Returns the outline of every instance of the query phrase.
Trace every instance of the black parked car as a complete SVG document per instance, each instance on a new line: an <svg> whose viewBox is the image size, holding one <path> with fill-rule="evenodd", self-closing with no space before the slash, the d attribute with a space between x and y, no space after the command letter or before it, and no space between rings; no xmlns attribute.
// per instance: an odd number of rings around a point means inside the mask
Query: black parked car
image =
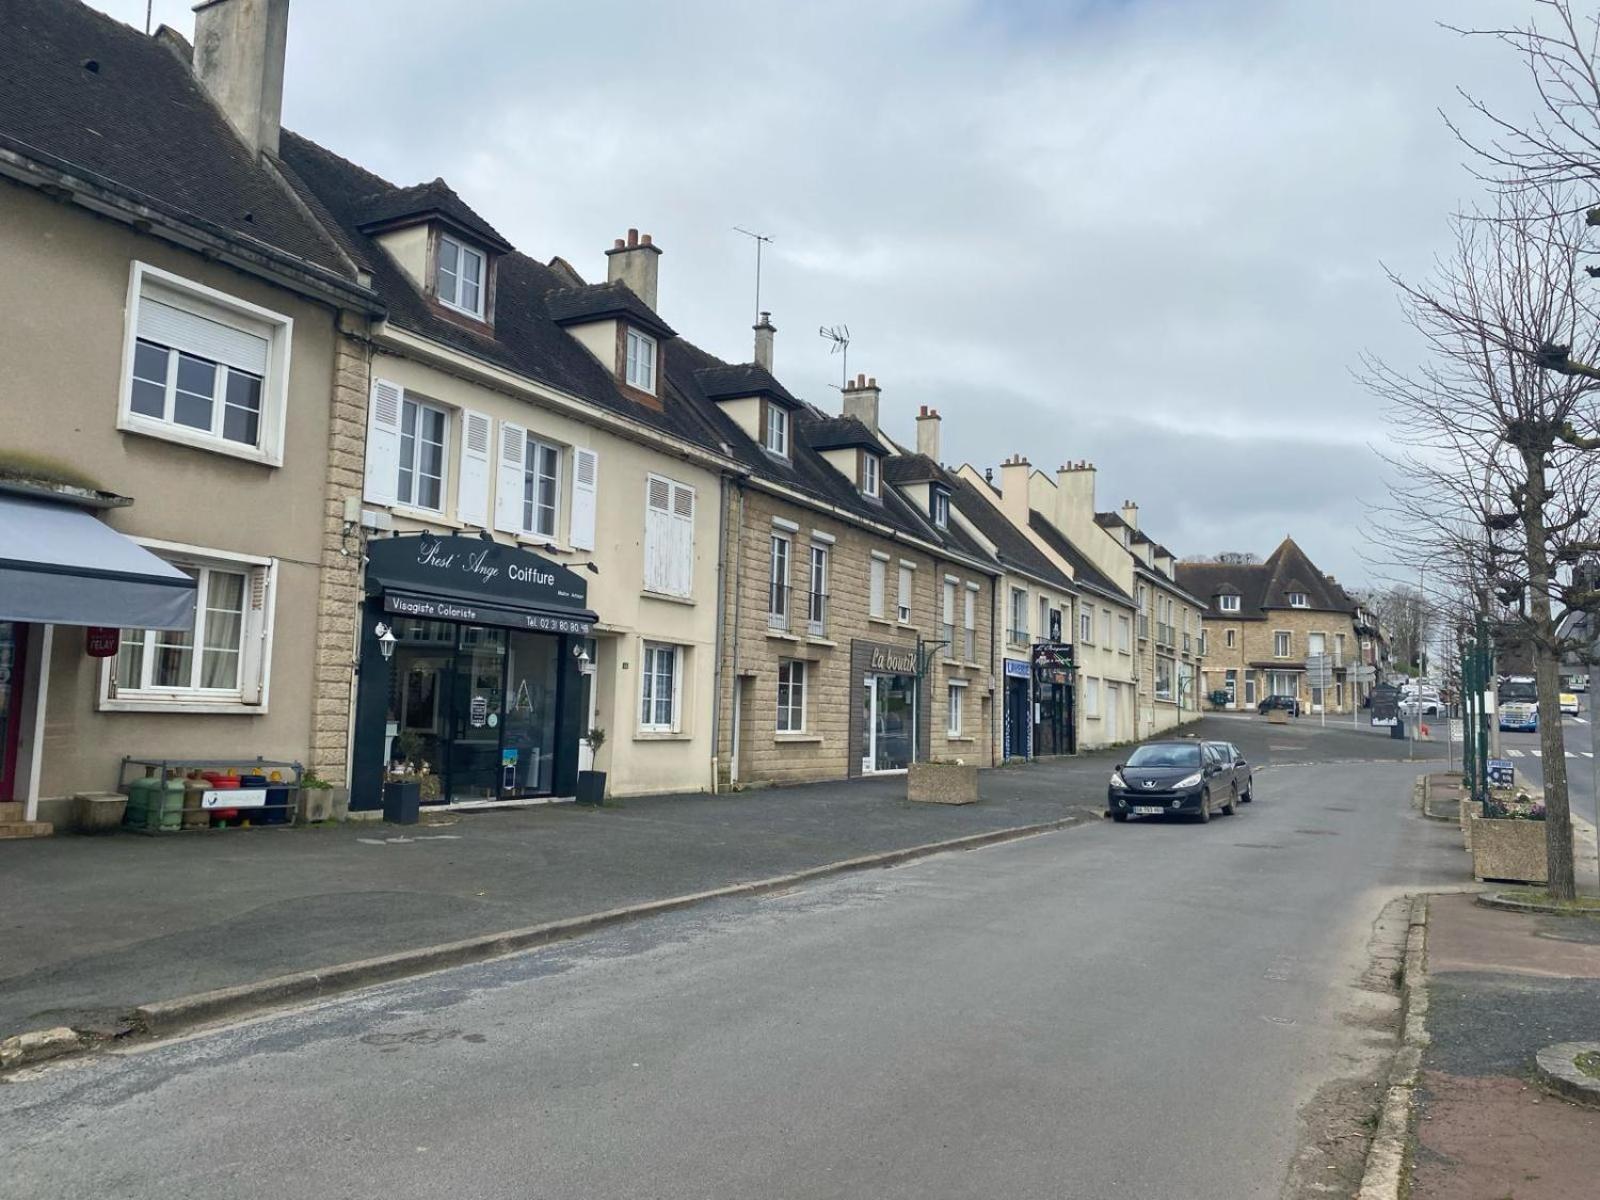
<svg viewBox="0 0 1600 1200"><path fill-rule="evenodd" d="M1231 743L1221 742L1205 743L1223 757L1222 761L1231 769L1234 788L1240 802L1247 803L1253 801L1253 770L1239 749Z"/></svg>
<svg viewBox="0 0 1600 1200"><path fill-rule="evenodd" d="M1292 716L1297 717L1301 715L1301 707L1297 697L1283 694L1276 694L1265 697L1258 705L1258 714L1265 715L1269 710L1280 709L1286 711Z"/></svg>
<svg viewBox="0 0 1600 1200"><path fill-rule="evenodd" d="M1203 822L1210 821L1214 806L1231 816L1240 797L1236 787L1233 763L1216 747L1220 744L1184 740L1147 743L1136 748L1125 762L1113 771L1108 788L1107 810L1115 821L1122 822L1133 816L1191 815Z"/></svg>

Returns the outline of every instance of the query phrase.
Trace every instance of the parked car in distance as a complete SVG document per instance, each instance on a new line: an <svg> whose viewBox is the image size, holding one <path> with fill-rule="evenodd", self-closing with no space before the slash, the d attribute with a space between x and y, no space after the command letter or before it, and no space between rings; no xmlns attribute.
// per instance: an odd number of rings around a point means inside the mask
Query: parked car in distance
<svg viewBox="0 0 1600 1200"><path fill-rule="evenodd" d="M1203 822L1210 821L1214 808L1231 816L1239 799L1235 784L1235 769L1216 744L1192 740L1150 742L1135 748L1128 758L1113 771L1108 786L1107 810L1115 822L1124 822L1131 816L1189 815Z"/></svg>
<svg viewBox="0 0 1600 1200"><path fill-rule="evenodd" d="M1563 677L1563 682L1567 689L1574 693L1586 693L1588 689L1588 674L1570 674Z"/></svg>
<svg viewBox="0 0 1600 1200"><path fill-rule="evenodd" d="M1580 711L1578 696L1571 692L1561 692L1559 696L1559 707L1562 714L1577 716Z"/></svg>
<svg viewBox="0 0 1600 1200"><path fill-rule="evenodd" d="M1236 791L1241 802L1248 803L1253 801L1253 770L1241 751L1233 743L1221 742L1209 743L1215 747L1225 756L1225 760L1231 764Z"/></svg>
<svg viewBox="0 0 1600 1200"><path fill-rule="evenodd" d="M1438 691L1428 687L1411 687L1403 690L1400 699L1401 706L1409 711L1419 709L1422 715L1438 715L1445 711L1445 705Z"/></svg>
<svg viewBox="0 0 1600 1200"><path fill-rule="evenodd" d="M1258 714L1263 715L1274 709L1286 711L1292 716L1298 717L1301 713L1300 703L1296 697L1283 694L1275 694L1264 697L1258 705Z"/></svg>

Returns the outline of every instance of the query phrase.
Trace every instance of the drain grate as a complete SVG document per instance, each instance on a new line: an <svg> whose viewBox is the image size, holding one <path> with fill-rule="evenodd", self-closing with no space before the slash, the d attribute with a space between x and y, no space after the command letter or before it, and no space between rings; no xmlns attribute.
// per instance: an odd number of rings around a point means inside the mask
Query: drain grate
<svg viewBox="0 0 1600 1200"><path fill-rule="evenodd" d="M1294 833L1309 835L1315 835L1338 836L1338 831L1328 829L1308 828L1295 829Z"/></svg>

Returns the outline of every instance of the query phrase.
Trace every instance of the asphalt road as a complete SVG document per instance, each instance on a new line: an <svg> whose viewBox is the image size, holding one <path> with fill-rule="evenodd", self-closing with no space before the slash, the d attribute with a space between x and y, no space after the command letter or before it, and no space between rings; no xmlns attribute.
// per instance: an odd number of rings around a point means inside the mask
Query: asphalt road
<svg viewBox="0 0 1600 1200"><path fill-rule="evenodd" d="M1297 1113L1323 1084L1375 1062L1389 1043L1364 1019L1370 928L1385 902L1404 889L1460 882L1459 838L1409 808L1413 764L1291 765L1337 749L1330 734L1263 732L1258 802L1213 823L1105 822L772 897L680 913L546 951L456 970L175 1041L45 1068L4 1085L0 1197L400 1198L1043 1197L1278 1197L1302 1136Z"/></svg>

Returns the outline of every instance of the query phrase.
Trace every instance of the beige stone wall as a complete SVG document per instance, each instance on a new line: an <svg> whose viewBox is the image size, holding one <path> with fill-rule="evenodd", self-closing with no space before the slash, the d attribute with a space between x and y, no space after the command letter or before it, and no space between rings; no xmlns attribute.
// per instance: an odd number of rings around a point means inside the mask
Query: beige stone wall
<svg viewBox="0 0 1600 1200"><path fill-rule="evenodd" d="M0 310L6 317L0 342L0 439L6 447L61 461L91 476L101 487L135 498L134 506L107 514L107 523L124 534L207 550L273 558L277 563L268 703L265 711L200 713L106 711L101 705L101 664L84 656L82 629L57 629L49 677L40 795L44 798L112 787L121 756L309 758L318 601L324 551L330 381L333 376L335 317L333 309L17 185L0 182ZM117 429L131 270L137 260L294 319L282 466L275 467Z"/></svg>
<svg viewBox="0 0 1600 1200"><path fill-rule="evenodd" d="M1310 633L1324 633L1328 654L1336 654L1338 635L1343 634L1345 672L1357 664L1359 641L1355 634L1353 617L1347 613L1284 609L1269 611L1263 619L1205 620L1209 651L1205 664L1205 692L1223 687L1227 668L1238 670L1237 707L1246 708L1246 679L1256 679L1255 702L1269 694L1267 675L1279 661L1285 670L1303 671ZM1347 681L1341 698L1338 688L1330 689L1326 707L1329 713L1350 713L1359 700ZM1286 630L1290 635L1289 655L1280 659L1275 654L1275 633ZM1309 708L1312 694L1302 675L1299 679L1299 699ZM1235 647L1229 648L1226 644L1228 629L1235 630ZM1338 673L1335 681L1345 680L1345 673Z"/></svg>
<svg viewBox="0 0 1600 1200"><path fill-rule="evenodd" d="M980 583L976 604L976 662L953 662L937 653L923 689L931 738L918 757L954 757L988 766L993 762L992 702L987 689L990 674L992 583L988 577L760 489L746 485L730 505L724 553L726 583L718 755L722 780L727 783L732 772L735 679L740 697L739 782L782 783L845 777L862 750L850 740L850 716L862 700L851 670L851 644L857 639L912 648L918 638L938 640L944 574ZM807 662L806 729L798 734L777 732L778 664L784 658ZM769 623L770 549L773 532L787 533L792 545L791 587L792 615L788 630L773 630ZM821 638L809 634L804 600L810 589L810 549L818 533L831 537L828 623ZM968 680L963 739L947 737L947 684L952 679ZM888 556L884 619L869 616L871 558L874 551ZM900 560L915 563L911 620L903 624L895 620ZM773 518L797 525L797 530L779 529ZM962 622L958 595L957 624Z"/></svg>

